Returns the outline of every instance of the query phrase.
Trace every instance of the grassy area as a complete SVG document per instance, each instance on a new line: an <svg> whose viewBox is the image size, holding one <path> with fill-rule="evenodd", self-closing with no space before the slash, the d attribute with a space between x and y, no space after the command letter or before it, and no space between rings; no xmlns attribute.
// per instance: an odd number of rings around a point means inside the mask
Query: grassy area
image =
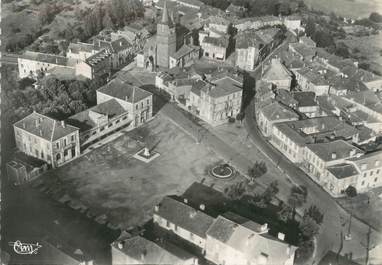
<svg viewBox="0 0 382 265"><path fill-rule="evenodd" d="M380 34L374 35L357 37L355 36L349 36L343 40L339 40L339 42L343 42L347 47L349 47L351 52L360 58L360 62L370 63L373 68L373 64L378 65L380 70L382 67L382 45L381 47L382 39L382 33L378 33Z"/></svg>
<svg viewBox="0 0 382 265"><path fill-rule="evenodd" d="M214 183L218 189L223 190L225 186L239 180L235 178L227 180L219 180L209 176L205 173L208 166L219 161L213 152L208 150L201 145L196 145L194 140L190 138L169 121L159 114L153 121L138 130L127 133L120 138L84 156L69 164L54 171L49 172L44 178L45 185L57 193L67 193L73 198L79 200L97 215L105 213L109 221L124 228L141 224L151 218L153 206L159 202L163 196L174 194L180 195L193 183L203 180L209 185ZM162 155L148 165L131 157L144 146L142 142L150 142L150 146L156 145L155 150Z"/></svg>
<svg viewBox="0 0 382 265"><path fill-rule="evenodd" d="M312 8L316 10L320 10L329 13L333 12L337 14L337 15L354 18L364 17L368 17L371 12L380 12L381 14L382 8L382 2L379 0L320 0L304 0L307 6Z"/></svg>

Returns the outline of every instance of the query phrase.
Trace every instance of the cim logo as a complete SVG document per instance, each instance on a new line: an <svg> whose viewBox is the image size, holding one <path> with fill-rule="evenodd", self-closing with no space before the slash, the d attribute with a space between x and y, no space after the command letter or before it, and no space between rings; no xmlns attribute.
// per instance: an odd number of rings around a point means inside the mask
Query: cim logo
<svg viewBox="0 0 382 265"><path fill-rule="evenodd" d="M23 243L19 240L18 240L14 242L9 242L9 245L12 246L15 253L23 255L29 255L36 254L38 253L38 249L42 247L43 246L38 243L34 244L30 243Z"/></svg>

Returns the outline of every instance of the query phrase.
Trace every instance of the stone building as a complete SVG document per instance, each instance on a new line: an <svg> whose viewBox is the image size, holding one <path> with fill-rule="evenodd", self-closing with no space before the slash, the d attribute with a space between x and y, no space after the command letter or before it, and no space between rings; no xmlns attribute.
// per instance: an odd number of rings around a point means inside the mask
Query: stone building
<svg viewBox="0 0 382 265"><path fill-rule="evenodd" d="M137 127L143 124L152 118L153 98L153 94L141 88L131 85L123 80L117 79L113 79L109 83L97 90L97 105L108 101L114 99L125 109L128 115L128 119L132 121L132 127Z"/></svg>
<svg viewBox="0 0 382 265"><path fill-rule="evenodd" d="M62 165L77 158L80 154L79 132L78 128L67 124L63 121L58 121L41 114L34 112L14 124L14 129L16 146L21 152L44 161L54 168Z"/></svg>

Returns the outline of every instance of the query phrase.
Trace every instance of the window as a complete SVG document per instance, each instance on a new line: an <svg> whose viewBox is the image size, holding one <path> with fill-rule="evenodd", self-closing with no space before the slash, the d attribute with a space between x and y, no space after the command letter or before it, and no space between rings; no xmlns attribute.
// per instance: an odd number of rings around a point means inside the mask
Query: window
<svg viewBox="0 0 382 265"><path fill-rule="evenodd" d="M56 156L56 160L58 160L58 162L61 158L61 155L58 153Z"/></svg>
<svg viewBox="0 0 382 265"><path fill-rule="evenodd" d="M127 118L127 116L125 116L121 118L123 119L121 120L126 120Z"/></svg>
<svg viewBox="0 0 382 265"><path fill-rule="evenodd" d="M141 104L141 108L143 108L144 103L142 101Z"/></svg>
<svg viewBox="0 0 382 265"><path fill-rule="evenodd" d="M169 227L170 227L170 222L168 221L166 221L166 226Z"/></svg>
<svg viewBox="0 0 382 265"><path fill-rule="evenodd" d="M136 106L136 110L138 110L138 103Z"/></svg>
<svg viewBox="0 0 382 265"><path fill-rule="evenodd" d="M68 145L67 144L67 141L65 137L64 142L64 146Z"/></svg>
<svg viewBox="0 0 382 265"><path fill-rule="evenodd" d="M75 136L73 134L71 137L71 141L74 142L75 140Z"/></svg>
<svg viewBox="0 0 382 265"><path fill-rule="evenodd" d="M367 173L365 173L364 172L363 177L366 177L367 175Z"/></svg>
<svg viewBox="0 0 382 265"><path fill-rule="evenodd" d="M376 177L374 180L374 182L377 182L378 178Z"/></svg>
<svg viewBox="0 0 382 265"><path fill-rule="evenodd" d="M379 168L376 172L376 174L379 174L380 173L380 169Z"/></svg>
<svg viewBox="0 0 382 265"><path fill-rule="evenodd" d="M372 176L374 172L372 171L371 170L369 175Z"/></svg>
<svg viewBox="0 0 382 265"><path fill-rule="evenodd" d="M64 150L64 156L67 156L68 154L68 150Z"/></svg>
<svg viewBox="0 0 382 265"><path fill-rule="evenodd" d="M147 105L151 104L150 103L150 100L148 98L147 100Z"/></svg>
<svg viewBox="0 0 382 265"><path fill-rule="evenodd" d="M104 126L100 128L100 131L102 131L106 128Z"/></svg>
<svg viewBox="0 0 382 265"><path fill-rule="evenodd" d="M366 181L362 181L361 185L364 186L365 182Z"/></svg>
<svg viewBox="0 0 382 265"><path fill-rule="evenodd" d="M60 148L60 143L58 142L56 142L56 148Z"/></svg>
<svg viewBox="0 0 382 265"><path fill-rule="evenodd" d="M119 119L115 121L115 124L117 124L121 121Z"/></svg>

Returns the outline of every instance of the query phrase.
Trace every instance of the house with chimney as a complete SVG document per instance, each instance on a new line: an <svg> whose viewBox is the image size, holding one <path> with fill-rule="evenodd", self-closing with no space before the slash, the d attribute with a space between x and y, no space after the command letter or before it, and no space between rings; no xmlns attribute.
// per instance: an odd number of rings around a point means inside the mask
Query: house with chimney
<svg viewBox="0 0 382 265"><path fill-rule="evenodd" d="M132 85L126 81L118 78L112 80L107 84L97 90L97 104L99 105L114 99L119 105L112 103L116 108L115 113L118 118L116 119L121 119L122 116L127 117L127 119L131 121L131 126L135 128L143 124L148 121L152 118L153 98L153 94L143 89L136 86ZM127 112L127 115L121 111L120 106ZM114 120L113 123L117 123Z"/></svg>
<svg viewBox="0 0 382 265"><path fill-rule="evenodd" d="M98 52L85 59L85 60L80 62L75 65L75 72L76 76L82 76L91 79L103 77L109 77L111 72L112 60L112 55L110 51L106 49L103 49Z"/></svg>
<svg viewBox="0 0 382 265"><path fill-rule="evenodd" d="M113 40L108 41L104 40L95 40L94 42L94 46L98 51L104 49L108 51L111 55L111 68L113 69L117 69L129 62L133 57L134 56L133 51L133 46L127 39L123 37L120 37Z"/></svg>
<svg viewBox="0 0 382 265"><path fill-rule="evenodd" d="M277 237L270 235L267 223L259 224L230 212L223 215L219 215L207 231L206 250L205 258L216 264L269 264L292 265L294 262L294 258L297 247L287 243L284 233L278 233Z"/></svg>
<svg viewBox="0 0 382 265"><path fill-rule="evenodd" d="M70 43L67 50L66 55L67 58L75 60L78 64L80 61L84 61L89 57L93 55L98 52L95 48L93 44L89 43L77 42L75 43Z"/></svg>
<svg viewBox="0 0 382 265"><path fill-rule="evenodd" d="M265 67L264 73L262 75L262 80L263 80L269 83L272 83L276 88L290 90L291 86L292 77L292 73L281 63L280 59L274 57L271 61L269 66Z"/></svg>
<svg viewBox="0 0 382 265"><path fill-rule="evenodd" d="M33 112L13 125L16 145L17 149L25 154L39 159L45 162L54 168L61 166L79 157L80 153L80 145L79 128L68 124L64 121L59 121L38 113L37 112Z"/></svg>
<svg viewBox="0 0 382 265"><path fill-rule="evenodd" d="M198 265L198 258L192 255L179 247L169 243L161 242L154 242L138 235L122 239L119 239L111 244L111 264L114 265L137 264L174 265Z"/></svg>
<svg viewBox="0 0 382 265"><path fill-rule="evenodd" d="M164 229L172 232L181 238L204 250L206 246L206 232L212 224L215 219L204 212L205 208L205 205L200 205L198 209L196 209L189 205L187 199L180 201L179 199L167 196L154 208L153 219L154 223Z"/></svg>
<svg viewBox="0 0 382 265"><path fill-rule="evenodd" d="M229 74L228 75L223 73L215 76L203 86L199 87L197 86L192 89L191 88L190 99L187 103L188 107L193 114L196 115L207 122L213 125L218 125L227 122L229 118L236 118L236 115L240 113L242 102L242 92L243 81L242 77Z"/></svg>

